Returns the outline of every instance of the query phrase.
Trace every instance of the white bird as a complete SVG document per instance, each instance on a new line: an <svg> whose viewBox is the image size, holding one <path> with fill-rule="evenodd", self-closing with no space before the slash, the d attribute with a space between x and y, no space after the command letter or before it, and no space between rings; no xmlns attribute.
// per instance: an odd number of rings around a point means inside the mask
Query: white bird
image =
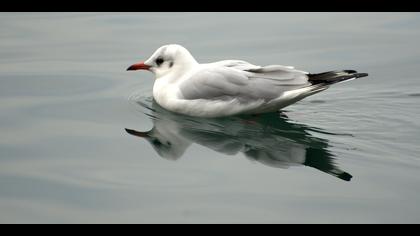
<svg viewBox="0 0 420 236"><path fill-rule="evenodd" d="M366 76L366 73L358 73L352 70L335 71L313 74L303 71L297 70L290 66L277 65L259 66L240 60L225 60L212 63L199 64L187 49L180 45L170 44L158 48L148 60L130 66L127 70L147 70L153 72L156 77L153 88L153 97L160 106L170 111L191 116L206 117L218 117L242 114L256 114L277 111L306 97L327 89L332 84Z"/></svg>

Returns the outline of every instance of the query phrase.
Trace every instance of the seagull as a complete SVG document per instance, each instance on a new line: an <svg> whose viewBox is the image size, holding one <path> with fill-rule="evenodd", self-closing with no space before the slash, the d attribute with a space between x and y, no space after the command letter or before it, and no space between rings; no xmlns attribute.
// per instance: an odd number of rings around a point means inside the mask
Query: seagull
<svg viewBox="0 0 420 236"><path fill-rule="evenodd" d="M146 61L131 65L127 70L148 70L156 76L153 87L153 98L161 106L169 111L190 116L201 117L221 117L245 114L256 114L274 112L297 102L306 97L325 90L334 84L367 76L367 73L359 73L353 70L339 70L313 74L297 69L291 66L277 65L258 66L242 60L224 60L211 63L198 63L189 51L183 46L176 44L170 44L159 47Z"/></svg>

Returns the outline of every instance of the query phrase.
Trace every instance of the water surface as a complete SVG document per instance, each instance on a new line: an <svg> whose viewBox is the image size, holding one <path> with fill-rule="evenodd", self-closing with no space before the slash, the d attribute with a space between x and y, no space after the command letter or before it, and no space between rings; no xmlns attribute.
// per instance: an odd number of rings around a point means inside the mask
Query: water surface
<svg viewBox="0 0 420 236"><path fill-rule="evenodd" d="M418 71L420 64L420 14L416 13L0 13L0 204L0 223L297 223L419 223L420 162L419 158L420 118L420 99ZM284 64L314 73L337 69L352 69L369 73L368 77L340 84L288 107L280 112L256 116L239 116L216 119L193 118L171 113L158 106L151 97L153 76L145 72L131 73L124 71L128 66L150 56L157 47L169 43L177 43L186 46L200 63L226 59L242 59L257 64Z"/></svg>

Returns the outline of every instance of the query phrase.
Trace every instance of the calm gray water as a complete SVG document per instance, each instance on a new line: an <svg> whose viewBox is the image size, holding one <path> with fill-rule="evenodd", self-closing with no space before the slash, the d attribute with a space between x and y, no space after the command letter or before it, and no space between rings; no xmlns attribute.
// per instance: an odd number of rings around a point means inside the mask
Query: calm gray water
<svg viewBox="0 0 420 236"><path fill-rule="evenodd" d="M0 223L420 223L420 77L420 14L416 13L0 13ZM257 116L228 117L221 119L198 119L173 114L160 108L151 97L153 74L145 72L132 73L124 71L129 65L147 58L160 46L169 43L183 44L201 63L225 59L242 59L257 64L285 64L314 73L337 69L352 69L369 73L368 77L340 84L286 108L280 113Z"/></svg>

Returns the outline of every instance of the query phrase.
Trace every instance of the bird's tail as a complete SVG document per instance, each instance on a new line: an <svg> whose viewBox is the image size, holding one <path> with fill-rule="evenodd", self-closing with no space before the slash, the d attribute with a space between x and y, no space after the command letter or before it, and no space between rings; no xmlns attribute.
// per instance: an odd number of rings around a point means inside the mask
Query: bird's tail
<svg viewBox="0 0 420 236"><path fill-rule="evenodd" d="M320 84L320 83L328 85L351 80L359 78L368 76L368 74L366 73L358 73L357 71L351 70L343 70L341 71L332 71L315 74L308 74L309 80L312 84Z"/></svg>

